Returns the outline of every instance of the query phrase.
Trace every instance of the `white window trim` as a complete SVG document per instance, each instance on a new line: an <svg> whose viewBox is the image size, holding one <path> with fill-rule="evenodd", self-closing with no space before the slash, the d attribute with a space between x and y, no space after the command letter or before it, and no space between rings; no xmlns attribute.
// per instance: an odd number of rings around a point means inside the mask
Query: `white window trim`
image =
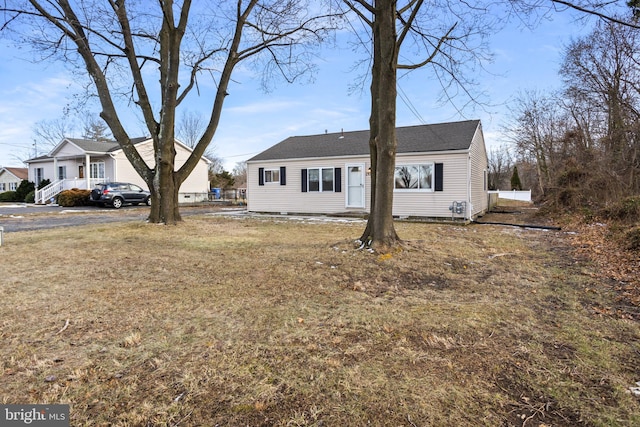
<svg viewBox="0 0 640 427"><path fill-rule="evenodd" d="M412 163L408 163L396 164L394 167L394 192L403 193L430 193L435 191L435 162L414 162ZM395 169L399 167L420 166L424 166L429 164L431 167L431 188L425 189L420 188L416 189L411 189L395 188Z"/></svg>
<svg viewBox="0 0 640 427"><path fill-rule="evenodd" d="M307 192L317 193L328 192L335 192L335 167L312 167L307 169ZM332 190L323 190L323 186L322 173L323 170L332 170ZM310 183L310 175L309 171L318 169L319 173L319 190L311 190Z"/></svg>
<svg viewBox="0 0 640 427"><path fill-rule="evenodd" d="M89 166L89 178L92 179L105 179L106 173L106 165L104 161L98 161L96 162L91 162ZM93 174L93 166L96 165L96 172L99 172L95 175L100 175L100 169L99 165L102 164L102 176L92 176ZM85 173L86 175L86 170Z"/></svg>
<svg viewBox="0 0 640 427"><path fill-rule="evenodd" d="M279 184L281 179L280 174L280 169L265 169L263 172L263 180L265 185L275 184ZM268 181L267 178L267 172L271 172L271 176L272 178L275 171L278 175L278 180L276 181L272 180Z"/></svg>

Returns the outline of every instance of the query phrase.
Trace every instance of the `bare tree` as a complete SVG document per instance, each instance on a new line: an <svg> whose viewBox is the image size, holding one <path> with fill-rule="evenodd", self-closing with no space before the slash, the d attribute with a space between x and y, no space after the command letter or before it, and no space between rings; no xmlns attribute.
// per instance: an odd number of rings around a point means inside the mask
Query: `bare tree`
<svg viewBox="0 0 640 427"><path fill-rule="evenodd" d="M398 71L409 72L429 66L442 86L445 100L450 101L462 92L467 98L467 102L476 100L470 89L473 82L465 77L464 68L479 64L479 59L486 59L485 38L490 30L495 30L496 22L482 21L494 15L490 13L492 2L480 5L472 5L465 2L458 2L409 0L403 2L392 0L343 0L350 10L354 12L370 32L364 40L371 41L371 46L364 46L371 55L371 95L370 136L369 142L371 165L371 209L366 228L360 239L363 244L386 252L400 241L394 227L392 212L397 141L395 132Z"/></svg>
<svg viewBox="0 0 640 427"><path fill-rule="evenodd" d="M192 0L177 1L165 0L150 3L121 0L96 0L73 3L68 0L17 0L4 3L2 8L4 23L0 26L4 31L26 29L15 39L28 40L49 59L56 58L85 69L93 84L102 108L100 115L107 124L130 162L149 187L153 200L149 221L173 224L181 220L178 205L178 193L180 186L196 166L215 134L234 69L241 63L262 64L266 81L278 75L291 82L311 69L313 64L308 50L321 42L334 22L329 8L323 8L316 2L297 0L245 0L210 2L199 2L192 8ZM196 86L204 71L213 76L217 87L206 128L186 162L177 168L175 141L176 111ZM123 121L123 104L137 109L143 118L154 145L154 165L148 165L137 150ZM310 10L324 12L313 15Z"/></svg>
<svg viewBox="0 0 640 427"><path fill-rule="evenodd" d="M512 170L514 162L508 147L505 145L498 147L491 147L488 158L489 165L488 182L488 188L491 190L508 189L509 177L510 171Z"/></svg>
<svg viewBox="0 0 640 427"><path fill-rule="evenodd" d="M82 120L82 128L83 126L82 137L85 139L97 141L112 141L112 136L109 131L109 129L105 122L96 115L94 114L86 114Z"/></svg>
<svg viewBox="0 0 640 427"><path fill-rule="evenodd" d="M595 16L606 22L618 24L636 29L640 29L637 19L640 14L640 2L637 0L630 0L623 2L618 1L584 0L580 1L550 0L553 4L562 6L591 16ZM626 12L627 17L620 17Z"/></svg>
<svg viewBox="0 0 640 427"><path fill-rule="evenodd" d="M535 91L525 91L518 96L512 110L513 117L510 125L506 126L504 130L506 135L515 145L518 157L522 161L529 162L536 166L539 193L544 194L554 177L553 173L556 161L556 156L560 151L561 142L566 130L566 119L558 101L555 97Z"/></svg>
<svg viewBox="0 0 640 427"><path fill-rule="evenodd" d="M187 146L192 149L196 147L207 127L207 122L203 115L197 112L186 110L181 113L180 119L176 126L176 133L178 140ZM215 145L209 144L203 156L211 161L210 169L211 173L218 173L222 170L222 166L223 161L217 155Z"/></svg>
<svg viewBox="0 0 640 427"><path fill-rule="evenodd" d="M73 135L75 131L75 123L68 118L59 118L61 119L42 120L35 123L32 128L32 132L34 137L34 143L38 145L38 150L42 149L51 150L65 138Z"/></svg>
<svg viewBox="0 0 640 427"><path fill-rule="evenodd" d="M176 128L176 134L179 140L190 148L194 148L206 130L207 124L204 116L197 112L186 110L182 112Z"/></svg>
<svg viewBox="0 0 640 427"><path fill-rule="evenodd" d="M638 132L640 117L640 35L637 30L621 25L609 22L600 22L588 36L574 40L567 47L560 72L566 86L565 95L573 105L578 105L582 114L589 113L589 132L581 139L591 146L596 142L600 145L600 162L608 172L611 179L609 190L619 189L621 195L632 194L640 190L638 179L640 172L640 150ZM573 114L576 119L576 123L582 130L586 127L578 114Z"/></svg>
<svg viewBox="0 0 640 427"><path fill-rule="evenodd" d="M239 188L246 187L247 181L247 166L246 162L238 162L234 167L232 173L234 177L236 187Z"/></svg>

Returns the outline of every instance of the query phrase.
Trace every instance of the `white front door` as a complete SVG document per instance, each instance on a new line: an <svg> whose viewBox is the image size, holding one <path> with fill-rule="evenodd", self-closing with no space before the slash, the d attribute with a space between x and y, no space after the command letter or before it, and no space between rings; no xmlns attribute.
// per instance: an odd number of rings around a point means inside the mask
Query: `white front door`
<svg viewBox="0 0 640 427"><path fill-rule="evenodd" d="M365 164L359 164L357 165L347 165L347 187L346 206L352 208L365 208Z"/></svg>

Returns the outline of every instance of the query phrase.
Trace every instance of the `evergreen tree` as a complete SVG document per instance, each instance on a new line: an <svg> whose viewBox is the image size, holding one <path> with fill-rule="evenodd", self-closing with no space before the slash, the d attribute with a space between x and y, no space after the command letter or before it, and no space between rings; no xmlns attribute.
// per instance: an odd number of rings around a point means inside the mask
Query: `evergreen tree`
<svg viewBox="0 0 640 427"><path fill-rule="evenodd" d="M511 184L512 190L522 191L522 186L518 172L517 166L514 166L513 171L513 173L511 179Z"/></svg>

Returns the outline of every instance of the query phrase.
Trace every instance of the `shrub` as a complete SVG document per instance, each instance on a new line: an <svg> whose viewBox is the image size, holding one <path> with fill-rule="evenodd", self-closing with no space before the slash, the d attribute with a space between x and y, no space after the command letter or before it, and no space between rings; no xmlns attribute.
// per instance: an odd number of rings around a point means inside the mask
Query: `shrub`
<svg viewBox="0 0 640 427"><path fill-rule="evenodd" d="M35 184L32 182L26 180L22 180L18 187L16 191L16 201L25 201L27 194L35 190Z"/></svg>
<svg viewBox="0 0 640 427"><path fill-rule="evenodd" d="M6 191L1 193L0 194L0 202L13 202L17 201L16 192L17 191Z"/></svg>
<svg viewBox="0 0 640 427"><path fill-rule="evenodd" d="M51 181L48 179L43 179L38 186L37 189L40 190L50 184L51 184Z"/></svg>
<svg viewBox="0 0 640 427"><path fill-rule="evenodd" d="M24 201L27 203L34 203L35 201L35 190L32 190L26 195Z"/></svg>
<svg viewBox="0 0 640 427"><path fill-rule="evenodd" d="M628 197L623 199L617 203L608 207L603 211L603 215L607 218L624 222L628 222L635 223L640 221L640 197L635 196L633 197Z"/></svg>
<svg viewBox="0 0 640 427"><path fill-rule="evenodd" d="M81 206L85 206L89 204L89 200L91 191L89 190L82 190L74 188L70 190L65 190L58 194L57 199L58 205L66 207Z"/></svg>
<svg viewBox="0 0 640 427"><path fill-rule="evenodd" d="M625 245L628 250L635 251L640 251L640 227L635 227L626 232L625 237Z"/></svg>

